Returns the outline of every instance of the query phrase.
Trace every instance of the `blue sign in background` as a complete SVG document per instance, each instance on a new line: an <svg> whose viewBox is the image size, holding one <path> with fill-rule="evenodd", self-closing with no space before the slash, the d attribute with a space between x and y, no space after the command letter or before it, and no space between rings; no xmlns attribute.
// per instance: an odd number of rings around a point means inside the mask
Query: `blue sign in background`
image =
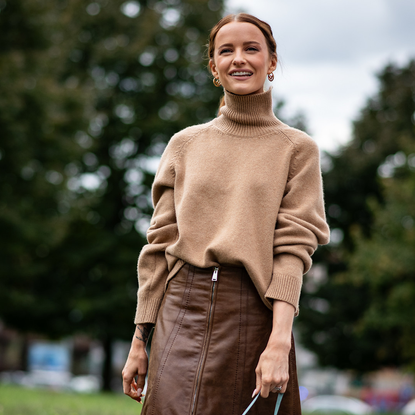
<svg viewBox="0 0 415 415"><path fill-rule="evenodd" d="M70 350L69 346L64 344L42 343L34 343L29 347L28 360L28 364L29 370L38 370L61 371L70 371Z"/></svg>

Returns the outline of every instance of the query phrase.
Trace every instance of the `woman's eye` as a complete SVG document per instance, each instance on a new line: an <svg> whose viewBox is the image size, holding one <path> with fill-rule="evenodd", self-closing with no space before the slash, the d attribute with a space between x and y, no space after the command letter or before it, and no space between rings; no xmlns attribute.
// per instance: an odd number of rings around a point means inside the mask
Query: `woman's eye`
<svg viewBox="0 0 415 415"><path fill-rule="evenodd" d="M221 50L220 50L219 54L228 53L232 52L231 51L230 49L223 49Z"/></svg>
<svg viewBox="0 0 415 415"><path fill-rule="evenodd" d="M254 47L250 47L246 50L253 51L258 51L258 48Z"/></svg>

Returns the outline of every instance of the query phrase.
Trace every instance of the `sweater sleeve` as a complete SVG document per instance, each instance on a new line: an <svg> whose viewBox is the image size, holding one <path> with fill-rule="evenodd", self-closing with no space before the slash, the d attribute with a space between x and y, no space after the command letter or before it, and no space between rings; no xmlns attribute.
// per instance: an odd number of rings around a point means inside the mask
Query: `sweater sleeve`
<svg viewBox="0 0 415 415"><path fill-rule="evenodd" d="M265 296L271 299L277 299L293 304L298 315L298 306L302 282L302 277L310 268L312 263L311 256L317 248L318 244L327 244L329 240L329 229L326 223L318 146L307 136L296 145L293 159L290 166L290 171L283 198L279 210L276 227L274 234L274 245L273 276Z"/></svg>
<svg viewBox="0 0 415 415"><path fill-rule="evenodd" d="M162 298L164 293L164 289L169 271L165 253L166 248L177 240L178 230L175 211L174 200L174 152L171 140L161 158L159 167L155 177L152 189L152 195L154 211L147 234L148 244L144 246L139 256L138 263L138 279L139 285L137 307L135 319L135 324L144 323L155 323Z"/></svg>

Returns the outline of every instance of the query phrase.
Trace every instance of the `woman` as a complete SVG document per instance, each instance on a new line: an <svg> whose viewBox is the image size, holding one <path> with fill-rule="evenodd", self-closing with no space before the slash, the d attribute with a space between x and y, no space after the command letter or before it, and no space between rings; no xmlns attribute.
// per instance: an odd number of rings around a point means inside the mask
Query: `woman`
<svg viewBox="0 0 415 415"><path fill-rule="evenodd" d="M171 139L162 157L153 186L154 212L148 234L149 244L142 249L138 264L139 286L135 333L123 374L124 393L140 402L147 369L146 344L151 326L156 323L152 344L147 393L142 414L213 414L240 415L257 393L262 395L249 413L272 414L277 397L276 392L284 393L280 414L301 414L292 333L293 318L297 313L303 274L311 267L311 256L319 244L328 243L329 232L325 219L318 148L306 134L279 121L272 112L271 90L264 92L263 88L266 78L272 80L277 65L276 44L269 25L248 14L226 16L211 31L209 45L209 65L216 86L223 85L225 97L219 116L210 122L185 129Z"/></svg>

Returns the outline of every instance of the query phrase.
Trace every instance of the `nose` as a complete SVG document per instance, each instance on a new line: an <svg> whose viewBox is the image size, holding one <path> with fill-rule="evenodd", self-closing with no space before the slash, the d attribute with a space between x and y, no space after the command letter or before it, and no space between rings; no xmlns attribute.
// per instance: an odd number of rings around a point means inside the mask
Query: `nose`
<svg viewBox="0 0 415 415"><path fill-rule="evenodd" d="M237 66L241 65L245 63L245 60L244 55L242 50L238 50L238 48L235 52L234 58L233 61L233 65Z"/></svg>

